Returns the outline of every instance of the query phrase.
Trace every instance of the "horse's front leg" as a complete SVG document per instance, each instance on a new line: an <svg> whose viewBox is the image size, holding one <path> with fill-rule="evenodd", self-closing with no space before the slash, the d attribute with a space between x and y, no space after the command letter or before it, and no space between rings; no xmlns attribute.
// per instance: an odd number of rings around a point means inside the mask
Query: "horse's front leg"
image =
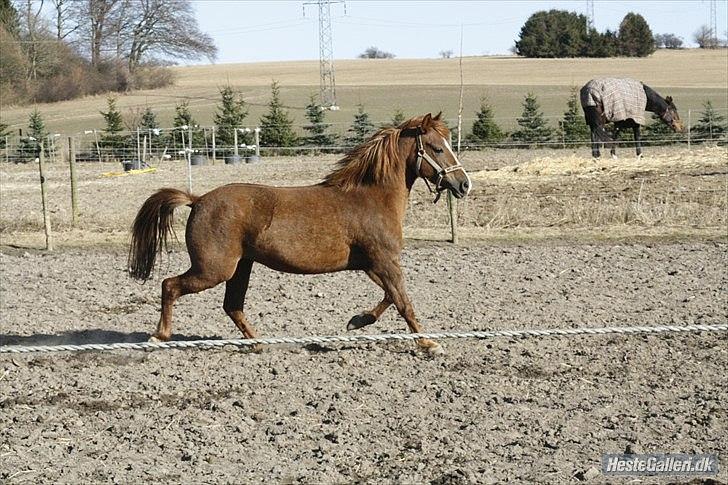
<svg viewBox="0 0 728 485"><path fill-rule="evenodd" d="M371 310L363 312L351 318L347 326L347 330L352 330L361 328L375 323L392 303L392 301L385 291L385 295L383 299L376 307ZM383 285L378 276L371 271L366 271L366 274L380 287L384 289Z"/></svg>
<svg viewBox="0 0 728 485"><path fill-rule="evenodd" d="M592 154L593 158L600 158L599 140L598 136L596 132L596 129L592 127L590 131L591 131L591 136Z"/></svg>
<svg viewBox="0 0 728 485"><path fill-rule="evenodd" d="M423 333L423 328L416 319L413 306L406 292L402 272L398 261L394 259L384 259L386 260L376 261L373 268L373 271L382 283L386 293L391 299L400 314L406 321L411 332L414 333ZM432 354L442 354L444 351L439 343L429 339L421 338L417 340L417 345Z"/></svg>
<svg viewBox="0 0 728 485"><path fill-rule="evenodd" d="M636 148L636 154L638 158L642 158L641 136L641 132L640 125L636 123L633 127L633 131L635 144Z"/></svg>

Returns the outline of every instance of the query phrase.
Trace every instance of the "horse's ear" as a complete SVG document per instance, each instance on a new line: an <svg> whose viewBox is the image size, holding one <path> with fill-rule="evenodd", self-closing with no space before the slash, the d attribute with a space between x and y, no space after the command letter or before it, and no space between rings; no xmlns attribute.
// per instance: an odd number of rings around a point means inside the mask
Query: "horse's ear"
<svg viewBox="0 0 728 485"><path fill-rule="evenodd" d="M439 121L441 120L442 112L441 110L433 119L435 121Z"/></svg>
<svg viewBox="0 0 728 485"><path fill-rule="evenodd" d="M421 125L421 129L423 133L427 132L431 126L432 124L432 117L431 113L427 113L423 118Z"/></svg>
<svg viewBox="0 0 728 485"><path fill-rule="evenodd" d="M673 98L671 96L667 96L666 99L665 99L668 104L673 104Z"/></svg>

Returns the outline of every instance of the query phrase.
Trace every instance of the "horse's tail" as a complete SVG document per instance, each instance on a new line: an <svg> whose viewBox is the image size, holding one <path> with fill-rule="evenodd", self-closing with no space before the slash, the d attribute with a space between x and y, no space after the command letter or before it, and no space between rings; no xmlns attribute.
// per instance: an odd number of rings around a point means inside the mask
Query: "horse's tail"
<svg viewBox="0 0 728 485"><path fill-rule="evenodd" d="M173 232L172 226L174 209L179 206L186 205L190 206L196 202L199 197L187 192L171 188L164 188L157 191L146 200L137 214L132 227L132 235L128 259L128 272L135 279L148 280L154 267L157 253L166 248L168 235Z"/></svg>

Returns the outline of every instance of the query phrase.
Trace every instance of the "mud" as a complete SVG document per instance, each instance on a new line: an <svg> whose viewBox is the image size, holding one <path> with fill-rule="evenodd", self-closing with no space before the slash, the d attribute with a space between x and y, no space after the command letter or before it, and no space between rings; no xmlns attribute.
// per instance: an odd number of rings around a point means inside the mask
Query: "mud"
<svg viewBox="0 0 728 485"><path fill-rule="evenodd" d="M605 481L598 472L602 453L631 452L717 453L723 461L719 480L728 481L727 338L724 333L710 334L442 341L446 354L435 359L417 351L412 343L270 347L261 353L221 350L0 355L0 481L12 483L264 482L459 483ZM724 243L689 242L651 245L472 244L462 247L432 243L410 244L403 256L407 285L418 316L428 331L520 328L558 328L727 322L727 247ZM125 276L125 249L69 249L48 253L6 248L0 251L1 345L144 341L157 323L160 279L186 269L187 254L175 251L163 263L154 280L141 286ZM254 269L247 304L248 316L263 336L339 334L351 316L377 303L382 295L363 274L343 273L311 277L276 273L258 265ZM236 338L239 333L221 310L223 286L179 300L175 315L175 338ZM405 322L390 308L379 323L357 332L403 332Z"/></svg>

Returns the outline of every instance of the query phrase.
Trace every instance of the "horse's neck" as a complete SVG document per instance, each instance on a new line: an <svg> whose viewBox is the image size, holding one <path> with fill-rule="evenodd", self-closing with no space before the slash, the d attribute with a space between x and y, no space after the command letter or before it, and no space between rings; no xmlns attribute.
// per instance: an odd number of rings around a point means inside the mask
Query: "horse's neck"
<svg viewBox="0 0 728 485"><path fill-rule="evenodd" d="M647 85L643 85L647 98L647 103L646 110L660 115L664 113L667 109L667 102L655 91Z"/></svg>

